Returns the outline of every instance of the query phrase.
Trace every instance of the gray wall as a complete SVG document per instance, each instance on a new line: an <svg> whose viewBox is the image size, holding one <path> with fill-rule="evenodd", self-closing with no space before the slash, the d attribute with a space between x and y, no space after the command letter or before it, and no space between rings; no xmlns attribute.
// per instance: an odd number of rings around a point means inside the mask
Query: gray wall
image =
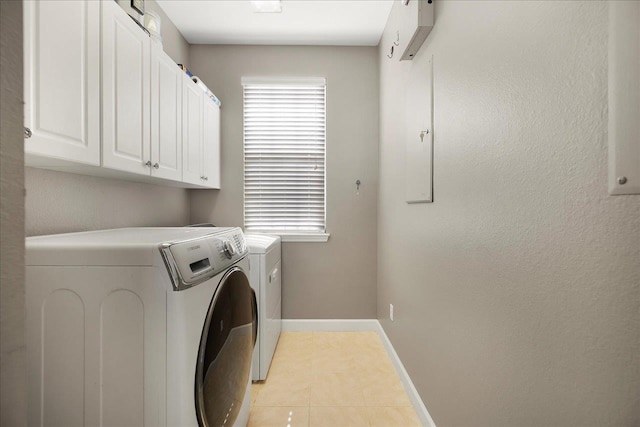
<svg viewBox="0 0 640 427"><path fill-rule="evenodd" d="M327 230L332 234L328 243L284 243L283 248L283 314L284 318L373 318L376 314L376 214L378 163L378 72L376 47L248 46L215 46L193 45L190 50L190 68L203 79L222 101L222 190L191 190L191 222L212 222L217 225L243 225L243 163L242 76L318 76L327 78ZM356 195L354 182L361 179L360 196Z"/></svg>
<svg viewBox="0 0 640 427"><path fill-rule="evenodd" d="M378 316L438 426L632 426L640 423L640 196L607 196L607 2L538 2L438 1L435 28L415 60L418 64L434 54L435 115L434 136L435 204L408 205L403 201L404 165L402 114L405 92L413 87L406 77L413 64L384 57L395 36L398 3L394 7L380 46L381 113L380 182L378 229ZM389 303L394 303L396 321L388 321Z"/></svg>
<svg viewBox="0 0 640 427"><path fill-rule="evenodd" d="M25 308L24 293L24 230L23 114L22 65L23 61L22 30L22 2L2 1L0 5L0 204L0 410L0 425L16 427L26 426L27 410L24 323Z"/></svg>
<svg viewBox="0 0 640 427"><path fill-rule="evenodd" d="M111 179L65 173L32 168L26 168L26 224L27 236L122 227L149 226L181 226L189 223L189 200L187 190Z"/></svg>
<svg viewBox="0 0 640 427"><path fill-rule="evenodd" d="M132 226L179 226L187 224L189 219L188 190L100 178L32 168L26 168L26 235L36 235ZM169 19L153 0L146 0L146 9L158 12L162 19L162 34L164 50L178 63L188 63L189 45Z"/></svg>

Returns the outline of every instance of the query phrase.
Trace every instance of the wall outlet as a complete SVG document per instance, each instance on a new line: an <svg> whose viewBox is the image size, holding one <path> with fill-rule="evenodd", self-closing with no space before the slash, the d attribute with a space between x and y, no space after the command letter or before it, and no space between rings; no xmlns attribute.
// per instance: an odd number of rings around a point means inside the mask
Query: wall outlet
<svg viewBox="0 0 640 427"><path fill-rule="evenodd" d="M389 316L391 321L395 320L394 319L394 308L393 304L390 304L389 307Z"/></svg>

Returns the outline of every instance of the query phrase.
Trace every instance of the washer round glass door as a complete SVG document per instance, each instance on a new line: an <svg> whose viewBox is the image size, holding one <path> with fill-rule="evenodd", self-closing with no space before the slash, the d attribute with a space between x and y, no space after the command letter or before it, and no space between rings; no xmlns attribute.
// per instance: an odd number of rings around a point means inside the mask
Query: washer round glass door
<svg viewBox="0 0 640 427"><path fill-rule="evenodd" d="M197 362L195 387L196 409L199 426L204 427L228 427L233 425L241 408L250 377L253 350L255 339L255 327L256 317L254 300L255 296L245 273L239 267L233 267L223 277L215 293L209 308L202 335Z"/></svg>

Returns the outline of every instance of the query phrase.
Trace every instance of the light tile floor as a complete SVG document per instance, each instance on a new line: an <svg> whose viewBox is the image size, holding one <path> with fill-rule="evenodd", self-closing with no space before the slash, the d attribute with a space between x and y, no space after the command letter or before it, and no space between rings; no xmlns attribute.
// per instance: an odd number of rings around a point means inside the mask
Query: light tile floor
<svg viewBox="0 0 640 427"><path fill-rule="evenodd" d="M266 382L253 383L249 427L419 427L420 422L376 332L282 332Z"/></svg>

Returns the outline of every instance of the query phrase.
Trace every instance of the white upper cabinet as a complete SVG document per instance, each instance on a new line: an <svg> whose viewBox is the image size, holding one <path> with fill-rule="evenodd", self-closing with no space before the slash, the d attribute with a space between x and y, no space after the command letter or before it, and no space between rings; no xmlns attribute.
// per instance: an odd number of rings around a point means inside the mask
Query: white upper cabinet
<svg viewBox="0 0 640 427"><path fill-rule="evenodd" d="M220 188L220 110L163 50L160 43L152 42L147 32L113 0L72 0L44 1L24 0L25 142L26 165L68 172L139 181L189 188Z"/></svg>
<svg viewBox="0 0 640 427"><path fill-rule="evenodd" d="M102 144L103 166L114 169L140 174L149 175L152 168L150 137L150 58L150 37L114 1L102 1L102 97Z"/></svg>
<svg viewBox="0 0 640 427"><path fill-rule="evenodd" d="M151 159L152 165L151 172L152 176L181 181L182 179L182 104L184 73L176 64L162 49L160 44L152 42L151 51Z"/></svg>
<svg viewBox="0 0 640 427"><path fill-rule="evenodd" d="M27 165L33 164L35 156L39 165L53 164L58 160L67 160L83 164L100 165L100 3L91 1L24 1L24 70L25 126L32 135L25 142Z"/></svg>
<svg viewBox="0 0 640 427"><path fill-rule="evenodd" d="M203 110L203 153L202 157L203 183L206 187L220 189L220 107L213 102L207 96L203 96L203 101L204 105Z"/></svg>
<svg viewBox="0 0 640 427"><path fill-rule="evenodd" d="M220 188L220 108L194 83L186 76L183 87L183 182L210 188Z"/></svg>
<svg viewBox="0 0 640 427"><path fill-rule="evenodd" d="M183 172L182 178L184 182L199 185L203 185L202 162L203 127L203 104L204 92L185 75L183 87Z"/></svg>

